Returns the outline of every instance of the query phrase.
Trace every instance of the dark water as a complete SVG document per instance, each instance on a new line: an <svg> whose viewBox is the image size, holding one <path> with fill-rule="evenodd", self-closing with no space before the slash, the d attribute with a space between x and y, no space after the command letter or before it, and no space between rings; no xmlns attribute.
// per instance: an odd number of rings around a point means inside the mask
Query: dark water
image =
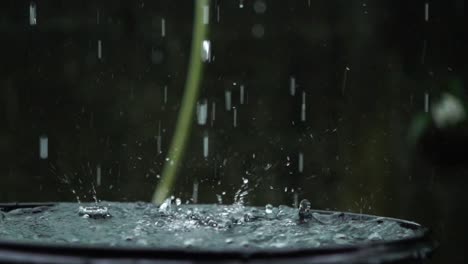
<svg viewBox="0 0 468 264"><path fill-rule="evenodd" d="M300 219L297 209L286 206L246 207L239 205L179 205L166 203L159 207L152 204L103 202L96 211L96 204L60 203L52 207L39 207L13 210L3 214L0 224L0 240L6 240L80 244L94 244L116 246L143 246L161 248L193 248L205 250L268 249L302 249L338 245L351 245L403 239L416 235L421 231L406 228L393 219L336 213L310 212Z"/></svg>

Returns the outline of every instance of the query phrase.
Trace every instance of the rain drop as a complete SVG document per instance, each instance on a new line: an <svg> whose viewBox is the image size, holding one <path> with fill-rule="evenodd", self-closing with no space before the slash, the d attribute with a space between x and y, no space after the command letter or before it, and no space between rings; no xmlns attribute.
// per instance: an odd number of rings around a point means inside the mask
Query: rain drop
<svg viewBox="0 0 468 264"><path fill-rule="evenodd" d="M209 139L208 135L204 135L203 140L203 155L205 159L208 157L209 153Z"/></svg>
<svg viewBox="0 0 468 264"><path fill-rule="evenodd" d="M216 102L212 102L211 120L211 125L212 127L216 118Z"/></svg>
<svg viewBox="0 0 468 264"><path fill-rule="evenodd" d="M44 135L39 138L39 155L41 159L47 159L48 157L48 137Z"/></svg>
<svg viewBox="0 0 468 264"><path fill-rule="evenodd" d="M424 112L427 113L429 112L429 93L426 91L424 95Z"/></svg>
<svg viewBox="0 0 468 264"><path fill-rule="evenodd" d="M101 165L98 164L96 167L96 185L99 186L101 185Z"/></svg>
<svg viewBox="0 0 468 264"><path fill-rule="evenodd" d="M255 24L254 26L253 24L252 31L252 35L256 38L262 38L264 36L265 30L263 25L261 24Z"/></svg>
<svg viewBox="0 0 468 264"><path fill-rule="evenodd" d="M298 161L298 170L301 174L303 172L304 164L304 156L302 152L299 152Z"/></svg>
<svg viewBox="0 0 468 264"><path fill-rule="evenodd" d="M233 107L233 127L237 127L237 108L235 107Z"/></svg>
<svg viewBox="0 0 468 264"><path fill-rule="evenodd" d="M192 198L193 203L197 203L198 201L198 197L199 185L198 181L196 181L193 183Z"/></svg>
<svg viewBox="0 0 468 264"><path fill-rule="evenodd" d="M31 2L29 8L29 17L30 25L33 26L37 24L37 11L36 4L35 2Z"/></svg>
<svg viewBox="0 0 468 264"><path fill-rule="evenodd" d="M203 99L201 102L197 103L197 121L199 125L205 125L207 121L208 115L208 103L206 99Z"/></svg>
<svg viewBox="0 0 468 264"><path fill-rule="evenodd" d="M168 89L167 85L164 86L163 97L163 103L165 104L167 103L168 93Z"/></svg>
<svg viewBox="0 0 468 264"><path fill-rule="evenodd" d="M209 40L203 40L202 45L202 61L205 62L210 62L211 58L211 44Z"/></svg>
<svg viewBox="0 0 468 264"><path fill-rule="evenodd" d="M429 20L429 3L426 2L425 5L424 9L424 13L425 21L428 22Z"/></svg>
<svg viewBox="0 0 468 264"><path fill-rule="evenodd" d="M204 6L203 7L203 24L208 25L209 23L209 7L210 6L206 5Z"/></svg>
<svg viewBox="0 0 468 264"><path fill-rule="evenodd" d="M98 40L97 47L97 56L100 61L102 58L102 41L100 40Z"/></svg>
<svg viewBox="0 0 468 264"><path fill-rule="evenodd" d="M230 111L232 107L232 95L231 90L225 90L225 107L227 111Z"/></svg>
<svg viewBox="0 0 468 264"><path fill-rule="evenodd" d="M290 79L289 85L290 91L290 95L293 96L295 95L296 91L296 81L295 77L291 76Z"/></svg>
<svg viewBox="0 0 468 264"><path fill-rule="evenodd" d="M244 85L240 85L240 104L244 104L245 87Z"/></svg>
<svg viewBox="0 0 468 264"><path fill-rule="evenodd" d="M342 95L344 95L346 87L347 81L347 74L349 70L350 72L350 68L349 67L345 67L343 76L342 87Z"/></svg>
<svg viewBox="0 0 468 264"><path fill-rule="evenodd" d="M267 7L266 3L262 0L259 0L255 1L255 2L253 6L254 7L254 11L258 14L260 14L265 13L265 12L267 8Z"/></svg>
<svg viewBox="0 0 468 264"><path fill-rule="evenodd" d="M166 22L164 18L161 18L161 36L164 37L165 37L166 33Z"/></svg>
<svg viewBox="0 0 468 264"><path fill-rule="evenodd" d="M301 121L304 122L306 121L306 94L304 90L302 93L301 113Z"/></svg>

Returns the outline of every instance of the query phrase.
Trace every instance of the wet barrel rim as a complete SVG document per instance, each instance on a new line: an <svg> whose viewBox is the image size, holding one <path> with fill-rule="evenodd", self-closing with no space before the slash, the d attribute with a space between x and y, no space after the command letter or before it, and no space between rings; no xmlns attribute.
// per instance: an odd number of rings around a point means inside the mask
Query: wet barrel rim
<svg viewBox="0 0 468 264"><path fill-rule="evenodd" d="M430 255L438 245L432 237L430 230L414 222L388 217L379 217L383 219L395 221L407 228L418 230L417 234L411 237L392 241L382 241L359 245L345 245L325 246L317 248L303 249L255 249L214 251L186 248L188 249L165 249L126 247L117 246L81 245L28 242L6 241L0 240L0 261L14 257L14 259L22 258L32 260L39 256L47 258L81 258L85 259L100 258L113 259L190 260L249 260L253 261L258 260L273 259L277 260L286 259L308 259L309 263L316 263L332 259L334 264L343 261L352 262L362 260L378 259L388 261L403 259L419 259ZM9 211L20 208L30 208L46 206L51 207L56 203L0 203L0 211ZM351 217L361 217L368 218L377 217L372 215L319 210L310 211L322 214L334 214L339 213Z"/></svg>

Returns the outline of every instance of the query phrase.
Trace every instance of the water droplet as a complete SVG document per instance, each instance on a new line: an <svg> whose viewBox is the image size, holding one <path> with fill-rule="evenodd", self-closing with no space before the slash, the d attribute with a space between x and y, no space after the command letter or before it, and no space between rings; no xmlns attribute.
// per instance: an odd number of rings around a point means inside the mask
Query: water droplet
<svg viewBox="0 0 468 264"><path fill-rule="evenodd" d="M262 0L259 0L255 1L255 2L253 6L254 7L254 11L258 14L260 14L265 13L265 12L267 8L267 7L266 3Z"/></svg>
<svg viewBox="0 0 468 264"><path fill-rule="evenodd" d="M210 6L206 5L204 6L203 7L203 24L208 25L209 23L209 7Z"/></svg>
<svg viewBox="0 0 468 264"><path fill-rule="evenodd" d="M99 186L101 185L101 166L98 164L96 167L96 185Z"/></svg>
<svg viewBox="0 0 468 264"><path fill-rule="evenodd" d="M252 31L252 35L256 38L262 38L264 36L265 30L263 25L261 24L255 24L254 26L253 24Z"/></svg>
<svg viewBox="0 0 468 264"><path fill-rule="evenodd" d="M205 99L204 99L197 103L197 121L199 125L205 125L207 121L208 115L208 101Z"/></svg>
<svg viewBox="0 0 468 264"><path fill-rule="evenodd" d="M298 170L301 174L303 172L304 164L304 156L302 152L299 152L298 161Z"/></svg>
<svg viewBox="0 0 468 264"><path fill-rule="evenodd" d="M232 107L232 95L231 90L225 90L225 107L227 111L230 111Z"/></svg>
<svg viewBox="0 0 468 264"><path fill-rule="evenodd" d="M100 40L98 40L97 47L97 56L100 61L102 58L102 41Z"/></svg>
<svg viewBox="0 0 468 264"><path fill-rule="evenodd" d="M233 127L237 127L237 108L235 107L233 107Z"/></svg>
<svg viewBox="0 0 468 264"><path fill-rule="evenodd" d="M216 118L216 102L212 102L212 106L211 110L212 108L211 115L211 125L212 127Z"/></svg>
<svg viewBox="0 0 468 264"><path fill-rule="evenodd" d="M48 137L44 135L39 138L39 155L41 159L47 159L48 157Z"/></svg>
<svg viewBox="0 0 468 264"><path fill-rule="evenodd" d="M424 112L428 113L429 111L429 102L430 98L429 97L429 93L426 91L424 94Z"/></svg>
<svg viewBox="0 0 468 264"><path fill-rule="evenodd" d="M160 205L159 210L159 212L167 213L170 209L171 205L171 200L172 199L168 198Z"/></svg>
<svg viewBox="0 0 468 264"><path fill-rule="evenodd" d="M240 104L244 104L244 99L245 89L244 85L240 85Z"/></svg>
<svg viewBox="0 0 468 264"><path fill-rule="evenodd" d="M242 178L244 184L247 184L249 181L247 178Z"/></svg>
<svg viewBox="0 0 468 264"><path fill-rule="evenodd" d="M265 210L266 214L271 214L273 211L273 206L271 204L267 204L265 207Z"/></svg>
<svg viewBox="0 0 468 264"><path fill-rule="evenodd" d="M161 36L164 37L165 37L166 33L166 22L164 18L161 18Z"/></svg>
<svg viewBox="0 0 468 264"><path fill-rule="evenodd" d="M203 63L204 62L210 62L211 60L211 42L208 40L203 40L202 45L202 50L201 55Z"/></svg>
<svg viewBox="0 0 468 264"><path fill-rule="evenodd" d="M151 51L151 60L153 64L160 64L162 63L164 58L164 54L161 50L157 48L153 48Z"/></svg>
<svg viewBox="0 0 468 264"><path fill-rule="evenodd" d="M306 94L304 90L302 93L301 113L301 121L304 122L306 121Z"/></svg>
<svg viewBox="0 0 468 264"><path fill-rule="evenodd" d="M293 96L295 95L296 89L296 81L295 77L291 76L290 79L290 83L289 81L290 85L289 84L290 91L290 95Z"/></svg>
<svg viewBox="0 0 468 264"><path fill-rule="evenodd" d="M198 181L195 181L193 184L192 199L193 203L197 203L198 201L198 193L199 185Z"/></svg>
<svg viewBox="0 0 468 264"><path fill-rule="evenodd" d="M307 200L305 199L301 200L301 201L299 205L299 216L301 220L305 219L306 218L311 214L310 209L311 211L311 203Z"/></svg>
<svg viewBox="0 0 468 264"><path fill-rule="evenodd" d="M176 206L179 206L183 203L182 202L180 198L176 198L175 200Z"/></svg>
<svg viewBox="0 0 468 264"><path fill-rule="evenodd" d="M29 8L29 17L30 25L33 26L37 24L37 9L36 4L35 2L31 2Z"/></svg>
<svg viewBox="0 0 468 264"><path fill-rule="evenodd" d="M206 159L208 157L209 153L209 139L208 135L204 135L203 140L203 157Z"/></svg>
<svg viewBox="0 0 468 264"><path fill-rule="evenodd" d="M424 8L424 13L425 21L428 22L429 20L429 3L426 2Z"/></svg>

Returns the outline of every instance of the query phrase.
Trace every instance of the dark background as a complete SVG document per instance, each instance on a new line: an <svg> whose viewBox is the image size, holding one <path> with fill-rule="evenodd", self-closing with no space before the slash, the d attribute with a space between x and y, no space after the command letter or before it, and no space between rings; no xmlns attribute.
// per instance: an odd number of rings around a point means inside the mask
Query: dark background
<svg viewBox="0 0 468 264"><path fill-rule="evenodd" d="M208 99L209 115L216 103L216 120L201 126L195 120L186 155L173 194L185 201L191 199L193 182L199 182L199 203L218 203L217 194L223 196L223 203L231 203L244 178L248 179L246 202L251 205L280 204L292 205L294 194L310 200L315 208L369 213L413 220L433 229L441 244L432 263L461 263L467 255L465 248L468 241L465 217L468 176L464 157L459 163L448 166L426 159L409 147L408 130L415 115L424 112L424 97L427 92L431 103L456 80L463 80L466 71L461 42L464 17L464 0L400 1L387 0L353 1L276 1L270 0L242 1L215 1L211 2L210 35L213 61L206 64L200 99ZM149 201L158 181L173 132L183 91L189 57L193 14L193 1L37 1L37 26L29 25L29 1L0 1L0 202L53 201L92 201L94 192L100 200L133 201L140 200ZM233 104L237 112L237 127L233 126L233 111L225 108L225 91L231 91ZM48 159L39 158L39 139L42 135L49 139ZM210 141L208 159L202 156L202 139L207 134ZM301 121L302 92L306 97L306 121ZM291 75L297 82L296 94L291 96L289 86ZM240 84L245 86L245 104L240 104ZM304 156L304 168L301 173L298 168L299 152ZM429 2L429 20L425 22L424 7ZM101 186L96 183L97 167L101 169ZM166 22L165 36L161 36L161 18ZM102 58L97 55L99 39L102 44ZM167 102L163 97L167 86Z"/></svg>

